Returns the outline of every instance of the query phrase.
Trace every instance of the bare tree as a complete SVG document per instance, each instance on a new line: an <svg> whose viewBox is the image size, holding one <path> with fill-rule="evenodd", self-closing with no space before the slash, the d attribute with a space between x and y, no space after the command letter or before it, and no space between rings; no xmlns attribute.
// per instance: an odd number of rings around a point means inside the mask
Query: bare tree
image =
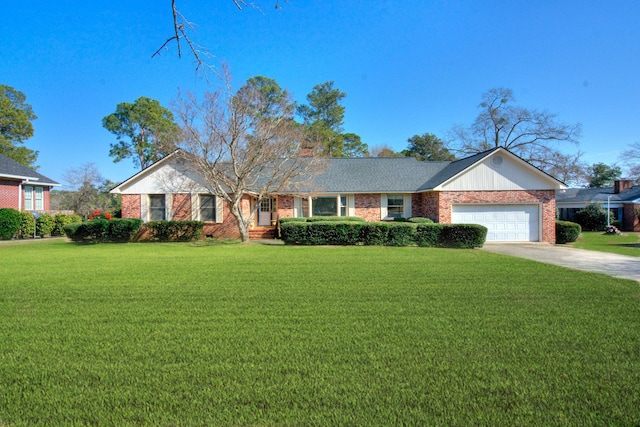
<svg viewBox="0 0 640 427"><path fill-rule="evenodd" d="M189 51L193 54L197 72L204 69L210 69L211 67L205 60L213 55L205 48L197 43L190 37L189 32L194 28L194 24L191 22L179 11L176 0L171 0L171 6L173 22L173 30L172 34L155 52L152 57L157 56L173 42L175 42L177 47L177 54L180 59L182 56L182 40L186 43ZM231 0L236 7L240 10L246 7L261 9L253 2L249 2L242 0ZM276 10L280 8L280 2L276 0L275 5Z"/></svg>
<svg viewBox="0 0 640 427"><path fill-rule="evenodd" d="M480 113L474 122L470 127L457 126L452 129L452 148L461 155L468 155L501 146L513 152L546 172L562 167L563 156L557 146L561 143L570 143L577 146L581 130L581 124L566 124L558 121L556 115L545 111L538 111L514 105L515 99L511 89L501 88L494 88L483 94L482 101L479 105Z"/></svg>
<svg viewBox="0 0 640 427"><path fill-rule="evenodd" d="M265 79L249 79L245 85L237 91L233 91L230 72L224 64L219 75L221 85L216 91L206 93L201 101L192 95L180 96L175 111L183 133L182 155L197 174L202 176L206 186L211 193L225 200L238 225L243 242L249 241L249 229L262 199L283 191L290 191L320 170L322 160L302 155L311 147L300 146L302 127L293 120L295 108L290 95L285 91L274 96L272 84L264 85ZM249 194L257 201L249 209L241 203Z"/></svg>
<svg viewBox="0 0 640 427"><path fill-rule="evenodd" d="M636 180L640 179L640 142L635 142L629 146L629 148L621 153L620 157L624 165L627 168L626 172L627 176L631 179Z"/></svg>
<svg viewBox="0 0 640 427"><path fill-rule="evenodd" d="M58 209L66 209L71 210L87 218L91 212L97 209L114 212L120 210L120 200L119 195L112 195L108 193L109 189L114 183L104 179L99 172L94 163L85 163L78 167L68 169L63 176L69 190L57 190L51 194L52 199L51 204Z"/></svg>

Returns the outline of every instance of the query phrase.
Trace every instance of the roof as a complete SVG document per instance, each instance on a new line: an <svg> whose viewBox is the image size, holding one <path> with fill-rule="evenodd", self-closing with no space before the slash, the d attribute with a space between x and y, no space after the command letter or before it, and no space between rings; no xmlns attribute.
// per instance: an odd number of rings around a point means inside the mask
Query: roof
<svg viewBox="0 0 640 427"><path fill-rule="evenodd" d="M35 183L44 185L57 186L61 184L37 172L32 169L21 164L1 154L0 155L0 177L5 178L26 180Z"/></svg>
<svg viewBox="0 0 640 427"><path fill-rule="evenodd" d="M608 203L606 202L623 203L630 203L640 199L640 186L636 186L616 194L613 187L603 188L572 188L556 191L556 203L569 204Z"/></svg>
<svg viewBox="0 0 640 427"><path fill-rule="evenodd" d="M322 159L322 171L313 177L300 177L287 189L282 189L281 192L304 193L308 192L327 193L410 193L429 191L450 180L484 159L499 151L507 153L524 165L528 165L532 170L559 184L562 189L564 184L540 170L534 167L506 149L498 147L459 160L434 162L420 161L413 157L400 157L380 158L376 157L358 158L334 158ZM110 191L117 193L124 188L145 176L153 172L174 157L178 150L128 179Z"/></svg>

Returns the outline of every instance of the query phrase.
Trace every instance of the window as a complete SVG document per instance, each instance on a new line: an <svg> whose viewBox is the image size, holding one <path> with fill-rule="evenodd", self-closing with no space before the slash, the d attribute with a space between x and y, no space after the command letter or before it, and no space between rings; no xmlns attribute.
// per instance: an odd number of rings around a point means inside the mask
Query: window
<svg viewBox="0 0 640 427"><path fill-rule="evenodd" d="M152 221L165 220L166 218L165 199L165 195L149 195L149 219Z"/></svg>
<svg viewBox="0 0 640 427"><path fill-rule="evenodd" d="M44 210L44 201L43 188L41 187L35 187L35 210Z"/></svg>
<svg viewBox="0 0 640 427"><path fill-rule="evenodd" d="M333 196L334 197L316 197L312 199L312 216L338 216L337 203L337 197Z"/></svg>
<svg viewBox="0 0 640 427"><path fill-rule="evenodd" d="M403 195L389 195L387 199L387 213L388 217L393 218L402 218L404 215L404 199Z"/></svg>
<svg viewBox="0 0 640 427"><path fill-rule="evenodd" d="M334 196L298 197L295 198L295 215L299 217L322 216L349 216L349 205L353 206L353 196L345 195L336 195Z"/></svg>
<svg viewBox="0 0 640 427"><path fill-rule="evenodd" d="M203 194L199 196L200 205L199 214L200 221L209 222L216 222L216 200L214 195L207 195Z"/></svg>
<svg viewBox="0 0 640 427"><path fill-rule="evenodd" d="M34 210L34 187L30 186L25 186L24 189L24 209L29 211Z"/></svg>

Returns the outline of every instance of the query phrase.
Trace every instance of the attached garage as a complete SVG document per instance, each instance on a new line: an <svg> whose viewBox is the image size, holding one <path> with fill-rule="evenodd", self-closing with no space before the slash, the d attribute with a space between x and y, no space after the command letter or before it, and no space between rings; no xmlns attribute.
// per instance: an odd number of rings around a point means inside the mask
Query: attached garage
<svg viewBox="0 0 640 427"><path fill-rule="evenodd" d="M480 224L488 228L486 242L507 242L540 241L540 206L535 204L493 204L489 205L473 204L452 205L452 223Z"/></svg>

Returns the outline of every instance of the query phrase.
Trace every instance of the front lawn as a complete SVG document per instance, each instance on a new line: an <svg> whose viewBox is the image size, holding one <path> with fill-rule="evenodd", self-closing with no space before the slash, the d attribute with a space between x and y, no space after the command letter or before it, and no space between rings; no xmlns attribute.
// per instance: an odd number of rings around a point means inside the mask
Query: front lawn
<svg viewBox="0 0 640 427"><path fill-rule="evenodd" d="M603 232L582 232L580 236L573 246L577 248L604 252L608 252L623 255L640 257L640 233L629 232L625 232L621 235L608 235Z"/></svg>
<svg viewBox="0 0 640 427"><path fill-rule="evenodd" d="M637 283L475 250L443 250L412 247L308 247L252 245L138 244L81 246L60 241L0 245L0 426L43 425L319 425L638 425L640 421L640 288Z"/></svg>

